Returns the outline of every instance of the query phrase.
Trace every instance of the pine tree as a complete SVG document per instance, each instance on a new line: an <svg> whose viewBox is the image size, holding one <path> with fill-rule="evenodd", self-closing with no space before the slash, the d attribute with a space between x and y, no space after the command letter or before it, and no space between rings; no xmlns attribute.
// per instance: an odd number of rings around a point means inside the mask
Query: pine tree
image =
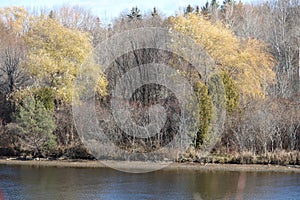
<svg viewBox="0 0 300 200"><path fill-rule="evenodd" d="M219 7L218 1L216 0L212 0L210 5L212 5L210 6L214 9L218 9Z"/></svg>
<svg viewBox="0 0 300 200"><path fill-rule="evenodd" d="M48 16L50 17L48 18L54 19L55 18L55 14L53 10L51 10Z"/></svg>
<svg viewBox="0 0 300 200"><path fill-rule="evenodd" d="M200 10L199 6L196 6L195 14L196 12L196 14L200 14Z"/></svg>
<svg viewBox="0 0 300 200"><path fill-rule="evenodd" d="M133 7L131 10L130 14L127 15L129 19L133 20L134 19L139 19L139 21L142 17L141 13L140 15L140 9L139 11L138 7Z"/></svg>
<svg viewBox="0 0 300 200"><path fill-rule="evenodd" d="M234 6L235 5L235 1L233 0L224 0L222 6L221 7L221 11L224 12L229 8L227 7Z"/></svg>
<svg viewBox="0 0 300 200"><path fill-rule="evenodd" d="M42 156L44 151L48 149L54 148L56 145L55 136L52 134L56 127L54 118L52 112L48 110L44 107L43 103L36 99L32 96L28 96L28 97L24 99L22 103L18 107L14 119L15 124L10 124L9 128L12 132L17 134L19 138L23 145L30 147L30 149L34 151L34 154L38 156Z"/></svg>
<svg viewBox="0 0 300 200"><path fill-rule="evenodd" d="M207 1L204 6L201 7L201 13L203 16L207 16L209 13L209 5L208 1Z"/></svg>
<svg viewBox="0 0 300 200"><path fill-rule="evenodd" d="M154 7L152 13L151 12L152 17L154 17L158 16L158 13L156 7Z"/></svg>
<svg viewBox="0 0 300 200"><path fill-rule="evenodd" d="M192 13L194 9L190 4L189 4L186 9L185 14Z"/></svg>

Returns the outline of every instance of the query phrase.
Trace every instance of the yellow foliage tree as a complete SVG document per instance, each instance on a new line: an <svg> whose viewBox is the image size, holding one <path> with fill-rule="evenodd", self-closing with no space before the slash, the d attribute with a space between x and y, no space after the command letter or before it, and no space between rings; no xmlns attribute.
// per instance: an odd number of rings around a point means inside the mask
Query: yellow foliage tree
<svg viewBox="0 0 300 200"><path fill-rule="evenodd" d="M9 34L14 34L21 35L25 33L25 28L30 19L30 14L24 9L26 8L13 6L14 7L10 7L0 8L0 12L1 20L5 25L6 30L7 30L11 33Z"/></svg>
<svg viewBox="0 0 300 200"><path fill-rule="evenodd" d="M56 98L65 102L70 102L73 96L73 83L79 71L80 67L92 50L91 40L88 34L77 30L66 28L53 18L42 16L34 19L30 26L26 39L26 42L29 47L28 57L26 65L28 72L36 78L38 87L48 87L53 89L55 97ZM99 84L103 84L102 91L105 91L105 80L100 79ZM100 73L99 77L105 78Z"/></svg>
<svg viewBox="0 0 300 200"><path fill-rule="evenodd" d="M275 75L272 69L274 65L274 59L271 54L267 50L265 44L254 39L243 39L236 37L232 31L219 22L213 23L209 21L200 15L190 13L184 16L179 16L170 18L171 28L195 40L200 46L204 48L213 59L220 70L227 72L232 77L239 88L243 96L247 98L252 97L257 98L261 98L265 97L267 85L273 82Z"/></svg>

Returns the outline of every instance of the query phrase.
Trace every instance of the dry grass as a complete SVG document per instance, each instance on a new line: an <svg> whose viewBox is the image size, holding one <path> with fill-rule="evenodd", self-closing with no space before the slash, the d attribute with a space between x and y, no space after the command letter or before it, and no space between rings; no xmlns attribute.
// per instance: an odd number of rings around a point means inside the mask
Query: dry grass
<svg viewBox="0 0 300 200"><path fill-rule="evenodd" d="M190 151L182 155L175 161L180 162L193 162L208 163L227 164L225 163L232 164L260 164L264 165L268 164L277 165L300 165L300 151L292 151L288 152L283 150L277 150L275 151L260 155L255 154L252 152L244 151L244 152L228 154L216 153L211 154L204 156L202 156L198 153L194 151Z"/></svg>

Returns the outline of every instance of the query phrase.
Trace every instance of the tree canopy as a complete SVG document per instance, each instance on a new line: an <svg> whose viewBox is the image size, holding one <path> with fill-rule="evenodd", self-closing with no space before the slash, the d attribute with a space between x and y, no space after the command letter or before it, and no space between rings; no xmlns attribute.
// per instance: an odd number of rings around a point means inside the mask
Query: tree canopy
<svg viewBox="0 0 300 200"><path fill-rule="evenodd" d="M268 53L266 46L264 43L254 39L243 39L236 37L230 29L226 27L220 22L213 23L209 21L202 16L191 13L189 13L184 16L172 17L169 19L173 29L194 39L199 45L205 49L214 60L219 69L228 73L232 77L244 96L249 97L265 97L267 86L274 81L275 75L272 69L274 65L274 59L270 53Z"/></svg>
<svg viewBox="0 0 300 200"><path fill-rule="evenodd" d="M54 90L56 98L69 102L71 101L72 95L72 90L73 82L78 72L80 66L84 61L92 50L90 39L88 34L77 30L68 29L60 24L54 19L42 16L37 18L32 22L26 37L26 43L30 48L27 56L26 67L29 73L36 78L36 83L38 87L48 87Z"/></svg>
<svg viewBox="0 0 300 200"><path fill-rule="evenodd" d="M249 151L254 154L264 154L278 150L295 151L300 149L299 101L300 93L300 51L299 26L300 9L298 0L285 1L275 0L268 2L253 4L246 4L232 0L217 1L212 0L202 5L186 5L174 16L165 16L159 8L155 7L147 12L136 7L130 8L109 24L103 23L100 18L84 8L67 6L39 10L28 10L22 7L14 7L0 8L0 123L1 145L5 144L19 153L24 153L24 145L30 146L37 151L57 145L58 155L70 156L72 152L85 151L75 126L72 112L77 100L85 106L91 99L95 101L97 121L104 130L112 133L111 139L122 149L132 152L147 152L156 150L171 141L180 121L181 108L175 92L159 84L146 84L136 89L129 102L132 121L140 126L150 124L153 105L167 111L165 127L153 137L139 138L126 134L114 119L113 111L108 109L112 105L115 89L126 73L141 65L156 63L168 65L176 71L183 78L189 82L198 101L197 109L190 108L200 121L191 132L194 147L205 147L205 143L213 141L218 128L222 129L221 137L213 151L226 153ZM96 56L109 49L99 46L104 41L109 41L119 34L131 32L139 33L133 29L146 30L148 27L157 27L180 33L188 40L176 40L171 44L177 51L150 48L134 49L140 44L135 44L137 36L146 42L160 46L160 34L145 39L143 35L133 35L127 38L129 49L106 66L99 66ZM206 56L204 63L205 70L199 73L196 68L201 66L193 66L181 52L197 57ZM192 41L199 54L184 50L189 48L187 41ZM77 87L75 80L82 79L86 84ZM216 120L219 116L224 117L224 123L218 125ZM120 49L122 45L112 46L112 51ZM138 80L132 77L130 84ZM85 88L92 87L93 91Z"/></svg>

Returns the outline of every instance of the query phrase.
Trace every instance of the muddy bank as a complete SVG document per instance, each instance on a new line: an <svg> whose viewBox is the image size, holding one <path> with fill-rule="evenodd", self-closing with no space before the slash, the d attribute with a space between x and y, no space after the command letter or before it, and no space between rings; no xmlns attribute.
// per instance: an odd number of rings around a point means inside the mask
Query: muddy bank
<svg viewBox="0 0 300 200"><path fill-rule="evenodd" d="M139 168L155 169L159 166L165 167L161 170L174 170L178 169L191 170L218 171L235 171L258 172L293 172L300 173L300 166L288 165L289 166L268 165L246 164L247 165L235 164L211 164L189 163L165 163L145 162L131 161L133 162L123 161L105 161L105 162L115 166L120 169L129 169L138 167ZM95 161L85 160L26 160L4 159L0 159L0 164L5 165L20 165L38 167L69 167L92 168L108 168L103 162L94 160Z"/></svg>

